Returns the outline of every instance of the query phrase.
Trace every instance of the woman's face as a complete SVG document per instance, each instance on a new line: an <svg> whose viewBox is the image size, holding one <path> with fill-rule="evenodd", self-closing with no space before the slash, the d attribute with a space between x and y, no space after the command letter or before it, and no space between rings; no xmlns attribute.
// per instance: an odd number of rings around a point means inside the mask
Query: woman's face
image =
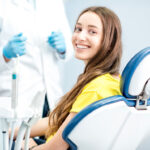
<svg viewBox="0 0 150 150"><path fill-rule="evenodd" d="M92 58L96 55L100 48L103 34L102 35L103 28L102 23L100 17L96 14L92 12L87 12L83 14L82 14L76 24L75 29L73 34L72 39L73 46L75 50L75 57L79 59L84 61L86 63Z"/></svg>

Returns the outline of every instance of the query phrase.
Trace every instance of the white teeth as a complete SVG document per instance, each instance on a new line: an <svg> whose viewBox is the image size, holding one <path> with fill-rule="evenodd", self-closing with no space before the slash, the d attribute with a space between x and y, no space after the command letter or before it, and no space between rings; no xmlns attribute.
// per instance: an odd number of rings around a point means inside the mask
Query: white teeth
<svg viewBox="0 0 150 150"><path fill-rule="evenodd" d="M88 48L88 46L78 45L77 44L77 48L84 49Z"/></svg>

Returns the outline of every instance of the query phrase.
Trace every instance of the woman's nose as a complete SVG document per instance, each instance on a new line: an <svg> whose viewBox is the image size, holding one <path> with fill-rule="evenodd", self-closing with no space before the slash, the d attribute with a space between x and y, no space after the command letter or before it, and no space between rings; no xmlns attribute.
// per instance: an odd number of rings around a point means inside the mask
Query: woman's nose
<svg viewBox="0 0 150 150"><path fill-rule="evenodd" d="M78 36L79 39L82 40L86 40L87 36L86 31L81 31Z"/></svg>

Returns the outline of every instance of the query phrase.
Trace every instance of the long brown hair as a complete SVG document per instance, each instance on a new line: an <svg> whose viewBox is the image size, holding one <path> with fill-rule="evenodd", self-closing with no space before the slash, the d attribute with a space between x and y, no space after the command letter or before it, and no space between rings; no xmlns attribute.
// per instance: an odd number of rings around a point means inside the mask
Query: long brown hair
<svg viewBox="0 0 150 150"><path fill-rule="evenodd" d="M121 31L121 27L119 19L115 13L109 9L105 7L90 7L86 9L78 16L77 22L81 15L87 12L92 12L98 15L100 18L102 22L103 26L103 34L102 43L100 49L96 55L90 60L86 66L84 71L78 78L77 82L71 90L63 96L55 109L50 113L49 118L49 126L48 130L46 134L46 137L55 133L59 128L62 124L66 118L68 116L73 104L85 85L95 78L101 75L108 73L113 74L117 74L119 73L120 61L122 53Z"/></svg>

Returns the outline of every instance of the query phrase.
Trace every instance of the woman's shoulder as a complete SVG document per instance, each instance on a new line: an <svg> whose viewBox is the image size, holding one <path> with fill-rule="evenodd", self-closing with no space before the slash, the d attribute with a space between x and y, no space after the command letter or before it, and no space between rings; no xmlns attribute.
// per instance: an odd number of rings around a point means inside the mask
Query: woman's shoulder
<svg viewBox="0 0 150 150"><path fill-rule="evenodd" d="M108 81L112 81L116 82L120 81L120 76L114 76L108 73L106 74L104 74L97 77L90 82L94 84L98 82L102 82L105 81L103 82Z"/></svg>
<svg viewBox="0 0 150 150"><path fill-rule="evenodd" d="M97 77L90 82L86 85L86 88L91 87L98 87L103 85L104 86L110 84L119 84L120 82L120 75L119 77L115 77L111 75L108 73L107 74L101 75Z"/></svg>
<svg viewBox="0 0 150 150"><path fill-rule="evenodd" d="M120 75L119 78L117 78L109 74L105 74L100 76L99 76L94 79L84 87L83 91L83 95L84 93L93 92L94 92L101 96L103 98L114 95L121 95L120 88Z"/></svg>

